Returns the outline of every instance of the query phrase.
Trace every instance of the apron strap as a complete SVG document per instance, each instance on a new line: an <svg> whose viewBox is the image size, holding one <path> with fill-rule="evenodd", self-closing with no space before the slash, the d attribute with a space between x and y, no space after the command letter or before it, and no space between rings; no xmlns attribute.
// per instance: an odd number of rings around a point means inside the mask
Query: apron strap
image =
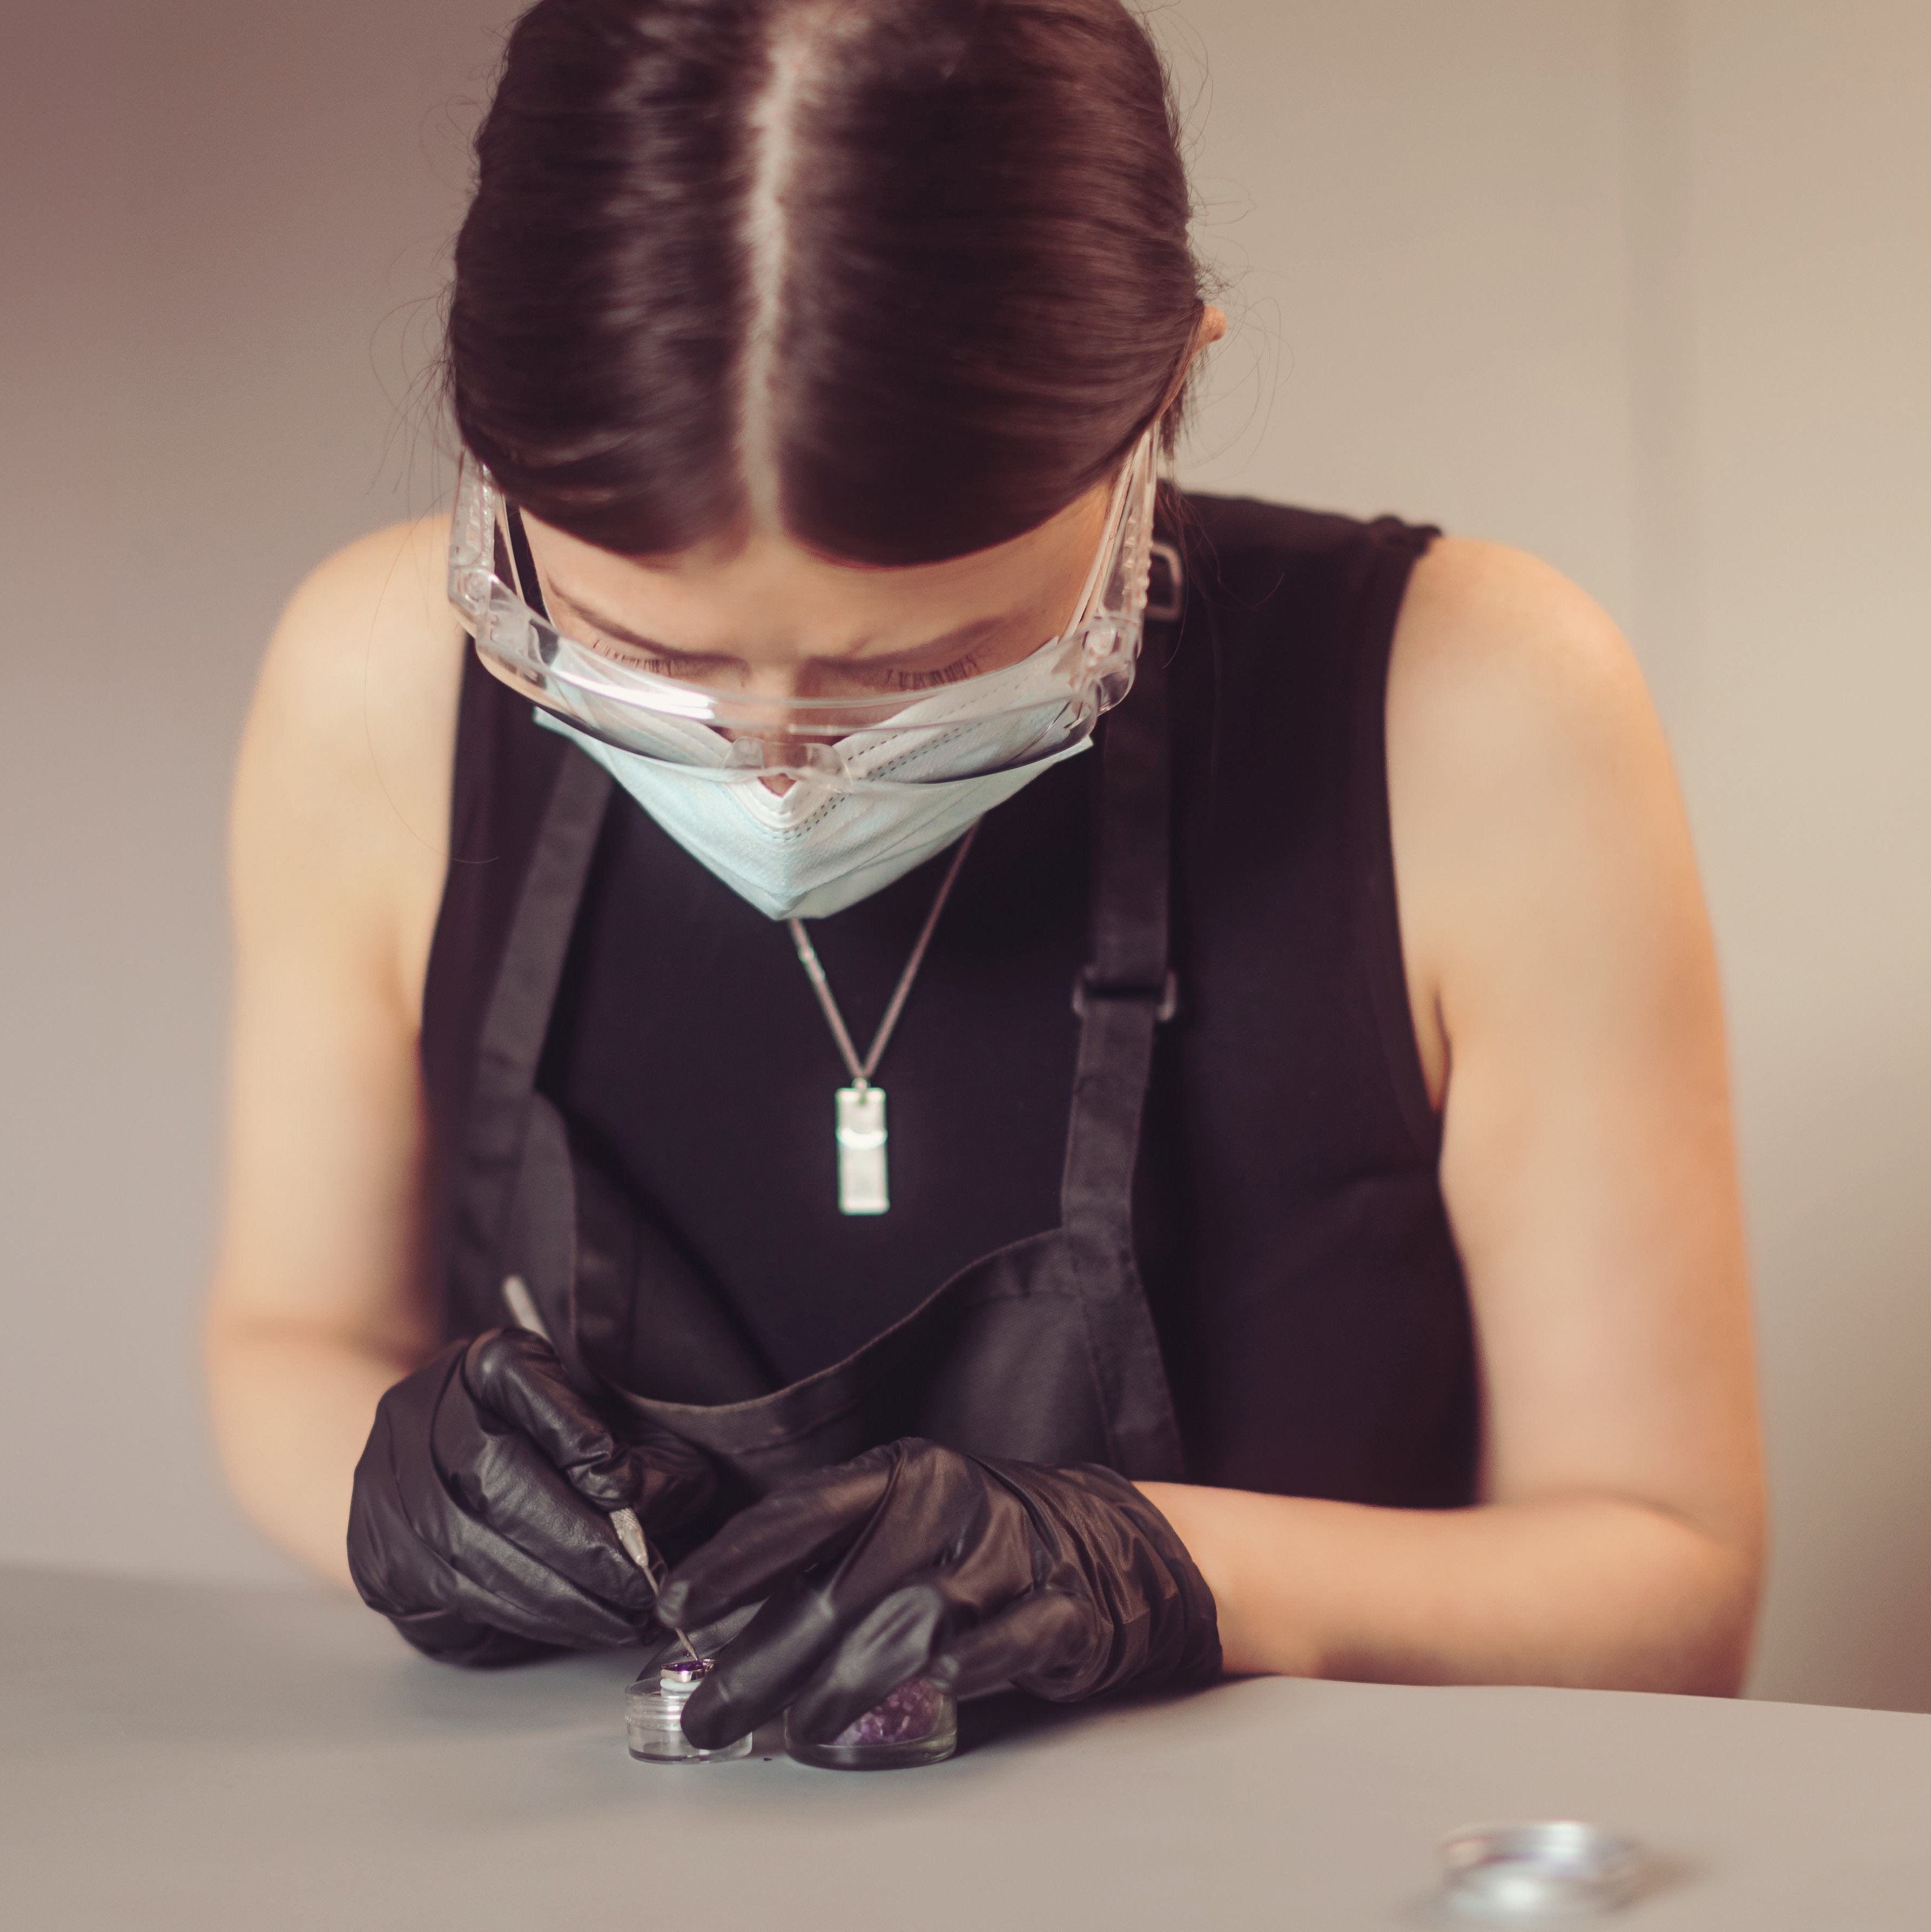
<svg viewBox="0 0 1931 1932"><path fill-rule="evenodd" d="M1063 1225L1081 1286L1102 1394L1112 1420L1116 1468L1140 1479L1177 1478L1182 1472L1182 1452L1159 1340L1132 1252L1133 1185L1157 1026L1174 1013L1177 990L1168 962L1171 782L1165 685L1180 592L1178 556L1165 553L1174 588L1171 607L1148 626L1132 693L1107 719L1102 742L1090 960L1077 977L1072 1000L1081 1023L1062 1193Z"/></svg>
<svg viewBox="0 0 1931 1932"><path fill-rule="evenodd" d="M562 758L523 886L481 1032L466 1123L463 1169L452 1231L450 1286L457 1307L472 1310L497 1306L503 1236L523 1158L536 1076L585 882L613 786L610 776L590 760L567 749Z"/></svg>

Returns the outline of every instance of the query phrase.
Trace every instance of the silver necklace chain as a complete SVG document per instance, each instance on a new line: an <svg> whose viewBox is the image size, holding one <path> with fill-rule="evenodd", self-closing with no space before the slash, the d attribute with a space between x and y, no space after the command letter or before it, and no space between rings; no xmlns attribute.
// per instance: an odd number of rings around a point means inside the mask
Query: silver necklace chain
<svg viewBox="0 0 1931 1932"><path fill-rule="evenodd" d="M828 979L802 920L793 916L788 922L794 944L854 1085L862 1089L869 1085L904 1009L945 906L979 826L976 820L960 842L866 1056L862 1062L829 986Z"/></svg>
<svg viewBox="0 0 1931 1932"><path fill-rule="evenodd" d="M888 1211L889 1202L886 1155L886 1094L872 1080L900 1018L961 868L976 836L976 820L960 842L867 1054L861 1060L802 919L788 920L795 947L840 1052L852 1084L835 1095L840 1209L847 1214L875 1214Z"/></svg>

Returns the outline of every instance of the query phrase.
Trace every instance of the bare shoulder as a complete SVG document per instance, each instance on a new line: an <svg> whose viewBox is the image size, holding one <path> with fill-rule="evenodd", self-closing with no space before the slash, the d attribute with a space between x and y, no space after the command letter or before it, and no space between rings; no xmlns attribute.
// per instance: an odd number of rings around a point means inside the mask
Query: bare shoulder
<svg viewBox="0 0 1931 1932"><path fill-rule="evenodd" d="M1465 1012L1489 994L1519 998L1525 976L1570 972L1572 988L1586 982L1592 949L1609 968L1648 943L1694 944L1703 927L1700 892L1669 750L1633 653L1609 616L1585 592L1544 562L1504 545L1450 538L1437 543L1416 567L1397 627L1387 700L1390 798L1403 932L1420 1029L1458 1003Z"/></svg>
<svg viewBox="0 0 1931 1932"><path fill-rule="evenodd" d="M443 593L447 520L426 520L378 530L353 542L319 564L295 591L273 635L265 659L250 730L266 739L277 760L295 759L308 774L325 770L349 794L373 788L419 824L423 810L447 809L438 786L433 797L419 795L435 774L426 768L450 742L463 634ZM337 808L349 801L339 791L327 802Z"/></svg>
<svg viewBox="0 0 1931 1932"><path fill-rule="evenodd" d="M277 626L263 662L238 769L234 814L235 892L244 938L252 911L273 916L301 897L314 900L337 935L396 949L392 962L407 983L418 973L439 895L448 842L450 783L464 635L443 593L447 519L430 518L383 529L355 541L324 561L296 589Z"/></svg>
<svg viewBox="0 0 1931 1932"><path fill-rule="evenodd" d="M1529 775L1522 765L1551 762L1551 776L1574 770L1575 759L1656 749L1661 742L1642 676L1630 649L1607 614L1582 590L1539 559L1504 545L1450 538L1438 542L1416 566L1398 626L1389 685L1390 730L1405 762L1456 761L1471 751L1506 760L1503 777L1519 782Z"/></svg>

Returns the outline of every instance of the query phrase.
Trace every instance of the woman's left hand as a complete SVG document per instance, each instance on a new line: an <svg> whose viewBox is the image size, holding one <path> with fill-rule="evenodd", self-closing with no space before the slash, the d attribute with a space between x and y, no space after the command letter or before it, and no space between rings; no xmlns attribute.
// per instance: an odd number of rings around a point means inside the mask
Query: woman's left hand
<svg viewBox="0 0 1931 1932"><path fill-rule="evenodd" d="M1057 1468L965 1455L919 1439L904 1439L795 1480L748 1508L670 1574L658 1612L676 1628L699 1629L760 1598L766 1600L685 1707L684 1730L701 1748L721 1747L788 1708L793 1733L807 1742L828 1741L909 1679L922 1675L961 1696L1008 1683L1055 1701L1074 1701L1126 1685L1201 1682L1219 1674L1221 1657L1213 1596L1164 1516L1126 1479L1093 1464Z"/></svg>

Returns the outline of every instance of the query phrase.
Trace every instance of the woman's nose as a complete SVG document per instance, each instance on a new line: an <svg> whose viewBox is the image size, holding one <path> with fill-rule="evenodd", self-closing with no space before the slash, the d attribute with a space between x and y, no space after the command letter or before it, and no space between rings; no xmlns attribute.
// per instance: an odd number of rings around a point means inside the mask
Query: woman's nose
<svg viewBox="0 0 1931 1932"><path fill-rule="evenodd" d="M843 767L833 746L802 734L789 722L775 728L742 722L726 730L733 746L732 763L757 770L761 783L781 796L801 777L814 771L833 778Z"/></svg>

